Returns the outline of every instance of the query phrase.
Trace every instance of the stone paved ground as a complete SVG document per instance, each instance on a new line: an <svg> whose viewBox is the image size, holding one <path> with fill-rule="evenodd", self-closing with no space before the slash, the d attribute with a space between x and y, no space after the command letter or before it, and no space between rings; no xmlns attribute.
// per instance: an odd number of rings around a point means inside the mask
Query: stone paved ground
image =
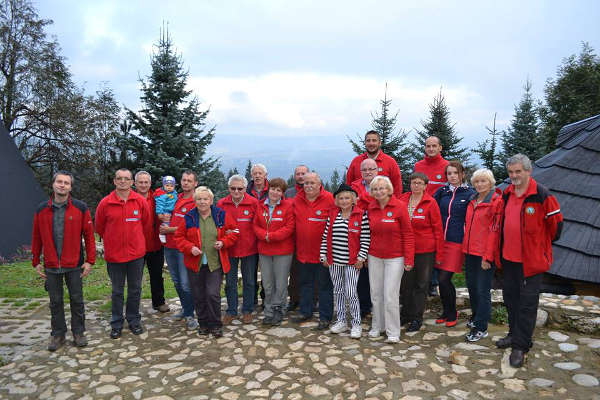
<svg viewBox="0 0 600 400"><path fill-rule="evenodd" d="M498 350L492 342L505 334L506 326L490 325L490 336L475 344L464 343L466 310L461 310L461 324L451 329L434 326L435 310L428 312L425 328L414 334L402 334L401 343L392 345L367 338L368 320L364 324L363 338L359 341L346 336L312 331L315 322L299 326L285 320L281 327L265 329L256 318L253 325L235 324L226 328L224 338L200 337L193 331L185 331L182 324L152 310L148 301L143 301L143 321L148 331L138 337L125 330L120 340L109 340L108 316L94 302L87 306L89 346L80 350L69 344L53 354L45 350L49 331L47 299L26 300L16 303L0 299L0 355L6 364L0 368L0 398L39 399L105 398L110 399L250 399L259 398L282 399L329 398L346 399L505 399L520 398L600 399L600 338L597 333L587 334L557 330L556 326L538 328L534 337L535 345L522 369L512 369L507 362L509 351ZM600 300L594 297L570 298L544 295L541 300L543 307L551 312L556 309L579 313L574 320L600 318Z"/></svg>

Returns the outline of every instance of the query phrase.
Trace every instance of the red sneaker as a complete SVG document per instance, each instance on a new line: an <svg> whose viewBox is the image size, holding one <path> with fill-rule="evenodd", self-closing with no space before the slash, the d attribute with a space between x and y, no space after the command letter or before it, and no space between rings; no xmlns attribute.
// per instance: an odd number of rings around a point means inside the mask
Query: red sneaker
<svg viewBox="0 0 600 400"><path fill-rule="evenodd" d="M446 323L447 319L447 318L442 316L435 320L435 323L438 324L442 324Z"/></svg>
<svg viewBox="0 0 600 400"><path fill-rule="evenodd" d="M452 321L446 321L445 324L446 327L454 327L458 322L458 311L456 314L456 319L455 319Z"/></svg>

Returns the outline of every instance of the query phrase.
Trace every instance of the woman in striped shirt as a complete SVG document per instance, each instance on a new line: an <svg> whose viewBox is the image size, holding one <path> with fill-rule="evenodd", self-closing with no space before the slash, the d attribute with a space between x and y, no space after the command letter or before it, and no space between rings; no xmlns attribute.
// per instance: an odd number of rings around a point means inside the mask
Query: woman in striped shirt
<svg viewBox="0 0 600 400"><path fill-rule="evenodd" d="M322 237L320 259L324 266L329 267L333 286L334 298L337 309L337 321L331 328L331 333L340 333L347 330L346 317L346 301L348 301L351 315L351 338L360 338L362 333L360 307L357 292L357 284L360 270L366 261L370 243L370 229L367 213L356 205L357 193L349 186L343 183L335 193L335 203L337 207L332 208Z"/></svg>

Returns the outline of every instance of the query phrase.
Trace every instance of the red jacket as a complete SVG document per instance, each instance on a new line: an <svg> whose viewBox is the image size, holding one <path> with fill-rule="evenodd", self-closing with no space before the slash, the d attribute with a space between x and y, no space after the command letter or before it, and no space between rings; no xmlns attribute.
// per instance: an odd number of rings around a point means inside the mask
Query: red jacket
<svg viewBox="0 0 600 400"><path fill-rule="evenodd" d="M40 257L43 250L45 268L74 268L80 266L84 263L81 243L82 235L85 242L86 262L94 265L96 253L94 230L89 209L85 203L69 196L65 211L63 244L60 261L58 259L53 236L53 215L52 198L48 201L40 204L34 216L32 235L32 264L35 268L40 262Z"/></svg>
<svg viewBox="0 0 600 400"><path fill-rule="evenodd" d="M361 209L366 210L369 204L373 199L373 198L369 193L363 183L363 178L355 180L350 186L357 192L357 204Z"/></svg>
<svg viewBox="0 0 600 400"><path fill-rule="evenodd" d="M403 189L402 184L401 172L394 158L387 155L380 151L375 160L378 167L378 171L377 175L381 175L389 177L394 188L394 196L399 197L402 193ZM346 182L350 186L355 180L363 178L360 171L360 164L368 157L366 152L355 157L352 161L347 171Z"/></svg>
<svg viewBox="0 0 600 400"><path fill-rule="evenodd" d="M548 271L553 261L552 242L558 240L561 234L563 217L561 212L559 203L546 187L538 183L531 177L530 181L521 210L521 237L512 239L521 241L522 251L524 276L527 277ZM488 261L495 260L497 266L501 266L503 234L504 218L504 210L510 196L515 196L514 187L511 183L505 190L502 197L503 201L499 205L492 227L492 231L495 236L495 246L489 250L485 257Z"/></svg>
<svg viewBox="0 0 600 400"><path fill-rule="evenodd" d="M252 196L245 194L241 202L236 206L230 195L218 201L217 206L223 209L236 223L239 230L239 238L229 250L229 257L244 257L257 254L257 239L253 229L253 222L257 207L258 201Z"/></svg>
<svg viewBox="0 0 600 400"><path fill-rule="evenodd" d="M440 212L438 205L434 198L425 192L421 200L418 204L413 213L411 224L415 239L415 253L418 254L436 252L436 262L442 261L444 243L443 228ZM403 193L401 200L407 204L409 203L411 192Z"/></svg>
<svg viewBox="0 0 600 400"><path fill-rule="evenodd" d="M253 223L253 228L258 240L258 250L259 254L270 256L279 255L286 255L294 253L294 234L295 218L293 210L293 202L282 198L279 204L274 207L272 217L269 217L269 207L262 201L258 203L256 212ZM269 242L265 241L268 233Z"/></svg>
<svg viewBox="0 0 600 400"><path fill-rule="evenodd" d="M148 209L146 199L134 191L130 191L127 201L121 200L114 191L101 200L96 210L95 219L96 231L103 240L105 260L112 263L125 263L143 257L146 252L146 248L144 232L151 230L151 226L153 218Z"/></svg>
<svg viewBox="0 0 600 400"><path fill-rule="evenodd" d="M195 256L191 253L194 246L201 249L202 245L201 232L198 227L199 223L199 210L195 207L186 214L175 232L174 237L177 247L184 254L184 264L186 268L194 272L198 272L202 258L202 254ZM223 210L215 206L211 206L211 215L217 228L217 240L222 241L224 246L218 251L222 268L225 273L229 272L230 268L230 264L228 250L235 242L238 238L239 232L234 220Z"/></svg>
<svg viewBox="0 0 600 400"><path fill-rule="evenodd" d="M493 251L495 235L490 234L494 217L502 202L502 191L499 189L490 192L483 201L476 206L477 194L474 194L467 207L465 222L465 233L462 244L462 252L468 254L483 257L490 252Z"/></svg>
<svg viewBox="0 0 600 400"><path fill-rule="evenodd" d="M147 193L146 202L147 200L148 209L150 213L153 217L152 224L150 225L150 229L144 232L146 244L146 252L155 252L161 249L162 245L159 236L159 230L161 222L155 212L156 203L155 202L155 194L151 190Z"/></svg>
<svg viewBox="0 0 600 400"><path fill-rule="evenodd" d="M364 211L359 206L354 206L348 220L348 239L349 261L349 265L353 265L357 263L358 254L360 250L360 244L361 228ZM329 265L333 264L332 242L333 238L333 224L340 210L337 206L330 209L329 215L330 227L327 233L326 241L327 243L327 261Z"/></svg>
<svg viewBox="0 0 600 400"><path fill-rule="evenodd" d="M268 180L265 177L265 185L263 189L262 189L259 194L256 189L253 181L250 182L247 188L246 193L247 193L258 200L264 200L268 196L269 186Z"/></svg>
<svg viewBox="0 0 600 400"><path fill-rule="evenodd" d="M392 196L383 210L376 199L369 204L368 212L371 234L371 242L369 254L379 258L390 259L388 258L404 257L404 261L405 265L414 265L415 242L412 228L407 208L407 204Z"/></svg>
<svg viewBox="0 0 600 400"><path fill-rule="evenodd" d="M305 190L298 193L294 199L294 210L296 226L296 257L299 262L304 263L320 263L320 248L322 236L326 225L330 209L334 207L335 203L332 194L321 187L319 196L312 202L307 201Z"/></svg>
<svg viewBox="0 0 600 400"><path fill-rule="evenodd" d="M195 202L193 198L193 195L188 198L183 198L183 193L178 194L178 199L173 210L169 224L170 227L179 227L184 219L185 214L186 214L195 207ZM165 247L170 248L176 249L178 247L174 239L174 235L176 232L172 234L166 234L166 240Z"/></svg>
<svg viewBox="0 0 600 400"><path fill-rule="evenodd" d="M436 157L430 157L426 155L424 159L415 163L414 172L420 172L425 174L428 178L428 182L426 191L429 195L433 195L439 188L445 186L447 179L445 169L449 162L442 157L439 153Z"/></svg>

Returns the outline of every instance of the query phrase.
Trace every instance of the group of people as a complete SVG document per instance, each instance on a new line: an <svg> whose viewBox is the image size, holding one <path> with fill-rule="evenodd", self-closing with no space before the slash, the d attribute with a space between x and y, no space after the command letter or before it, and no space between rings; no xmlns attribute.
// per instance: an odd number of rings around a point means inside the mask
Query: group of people
<svg viewBox="0 0 600 400"><path fill-rule="evenodd" d="M420 330L431 281L438 282L443 311L434 322L452 328L458 321L453 274L465 268L472 312L468 342L486 338L491 309L490 289L495 268L504 269L504 297L509 316L509 333L495 344L501 348L512 347L510 363L520 367L531 345L542 275L552 263L552 242L560 236L562 217L558 203L548 190L531 178L532 162L521 153L508 159L507 168L512 183L503 192L496 188L493 173L485 168L475 171L468 186L464 166L458 161L443 160L440 139L434 136L427 138L424 159L415 164L408 191L403 194L401 173L395 160L381 151L381 136L374 130L365 134L365 152L352 160L345 181L333 194L325 190L318 174L302 164L295 168L292 188L281 178L268 179L267 167L258 163L251 168L252 182L238 174L228 178L229 195L217 202L208 186L199 186L195 171L184 171L179 182L181 191L174 192L174 177L163 178L163 187L153 194L149 172L118 169L114 179L115 190L99 202L93 224L87 205L69 196L75 178L66 171L54 174L52 198L39 206L34 218L32 247L34 268L46 279L52 317L49 350L54 351L65 343L66 326L63 305L63 276L69 290L71 306L71 328L76 346L86 346L82 282L95 262L94 229L102 239L109 277L112 283L111 339L120 338L125 319L133 335L144 332L139 311L143 265L149 269L153 308L161 312L171 311L165 301L162 271L165 259L181 304L181 311L172 316L203 335L223 336L223 327L238 317L238 270L242 276L241 320L245 325L254 321L260 285L263 302L262 325L278 326L290 310L299 310L291 320L299 324L311 320L316 307L320 316L315 330L329 330L335 334L349 330L352 338L362 337L361 319L366 312L373 311L369 337L376 338L385 333L387 343L399 343L401 326L412 332ZM225 273L226 313L221 317L220 290ZM125 282L128 293L123 317ZM261 282L257 283L257 271L260 266Z"/></svg>

